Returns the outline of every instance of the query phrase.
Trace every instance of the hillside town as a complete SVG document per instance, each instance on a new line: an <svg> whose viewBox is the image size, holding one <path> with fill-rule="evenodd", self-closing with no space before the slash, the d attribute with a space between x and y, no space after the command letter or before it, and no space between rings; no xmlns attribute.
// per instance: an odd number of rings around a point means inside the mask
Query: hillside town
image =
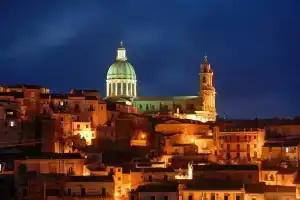
<svg viewBox="0 0 300 200"><path fill-rule="evenodd" d="M276 118L264 119L221 119L217 114L215 101L216 95L213 79L213 71L206 55L200 65L200 91L198 96L152 97L138 96L137 85L137 77L133 67L127 60L125 45L121 42L117 52L116 62L108 69L105 94L93 89L74 89L65 94L58 94L43 86L24 84L18 85L0 86L0 193L1 199L52 200L111 200L115 199L142 200L289 200L300 199L300 175L299 171L300 155L300 118L295 117L287 119Z"/></svg>

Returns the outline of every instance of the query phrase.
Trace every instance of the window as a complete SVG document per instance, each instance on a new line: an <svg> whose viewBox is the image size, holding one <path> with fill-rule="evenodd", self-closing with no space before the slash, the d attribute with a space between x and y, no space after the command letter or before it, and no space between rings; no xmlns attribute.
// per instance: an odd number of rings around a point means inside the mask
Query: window
<svg viewBox="0 0 300 200"><path fill-rule="evenodd" d="M122 88L121 83L117 83L117 94L120 95L121 93L121 86Z"/></svg>
<svg viewBox="0 0 300 200"><path fill-rule="evenodd" d="M241 199L240 196L236 196L236 200L240 200Z"/></svg>
<svg viewBox="0 0 300 200"><path fill-rule="evenodd" d="M272 152L272 147L269 147L269 153Z"/></svg>
<svg viewBox="0 0 300 200"><path fill-rule="evenodd" d="M85 188L81 188L81 197L87 196L86 195L86 189Z"/></svg>
<svg viewBox="0 0 300 200"><path fill-rule="evenodd" d="M210 197L211 200L215 200L215 194L213 193L211 193L211 199Z"/></svg>
<svg viewBox="0 0 300 200"><path fill-rule="evenodd" d="M80 129L80 124L77 124L77 129Z"/></svg>
<svg viewBox="0 0 300 200"><path fill-rule="evenodd" d="M75 111L79 111L79 104L75 104L75 108L74 106Z"/></svg>
<svg viewBox="0 0 300 200"><path fill-rule="evenodd" d="M230 157L230 153L227 153L226 157L228 158L226 159L230 159L231 155Z"/></svg>
<svg viewBox="0 0 300 200"><path fill-rule="evenodd" d="M150 200L151 198L151 200L155 200L155 196L151 196Z"/></svg>
<svg viewBox="0 0 300 200"><path fill-rule="evenodd" d="M188 200L193 200L193 195L189 195L188 198Z"/></svg>
<svg viewBox="0 0 300 200"><path fill-rule="evenodd" d="M10 127L14 127L15 126L15 122L14 121L10 121L10 125L9 123Z"/></svg>
<svg viewBox="0 0 300 200"><path fill-rule="evenodd" d="M239 136L235 137L237 138L237 142L241 141L240 140L240 137Z"/></svg>
<svg viewBox="0 0 300 200"><path fill-rule="evenodd" d="M27 197L28 195L28 190L27 189L23 189L23 197Z"/></svg>
<svg viewBox="0 0 300 200"><path fill-rule="evenodd" d="M67 193L68 196L72 196L72 189L70 188L68 188Z"/></svg>
<svg viewBox="0 0 300 200"><path fill-rule="evenodd" d="M151 182L152 182L152 176L150 174L148 177L148 181Z"/></svg>
<svg viewBox="0 0 300 200"><path fill-rule="evenodd" d="M164 200L168 200L168 196L164 196Z"/></svg>
<svg viewBox="0 0 300 200"><path fill-rule="evenodd" d="M268 181L268 175L266 173L264 176L264 180L267 181Z"/></svg>
<svg viewBox="0 0 300 200"><path fill-rule="evenodd" d="M224 194L224 200L229 200L229 198L228 194Z"/></svg>
<svg viewBox="0 0 300 200"><path fill-rule="evenodd" d="M134 200L135 199L133 195L131 195L130 200Z"/></svg>
<svg viewBox="0 0 300 200"><path fill-rule="evenodd" d="M86 125L86 128L89 128L89 125Z"/></svg>
<svg viewBox="0 0 300 200"><path fill-rule="evenodd" d="M164 180L167 181L168 179L168 175L164 175Z"/></svg>
<svg viewBox="0 0 300 200"><path fill-rule="evenodd" d="M254 136L254 140L255 139L258 137Z"/></svg>
<svg viewBox="0 0 300 200"><path fill-rule="evenodd" d="M121 179L121 177L118 177L119 182Z"/></svg>
<svg viewBox="0 0 300 200"><path fill-rule="evenodd" d="M254 148L257 148L257 146L258 145L254 144Z"/></svg>
<svg viewBox="0 0 300 200"><path fill-rule="evenodd" d="M203 83L206 83L206 77L203 77Z"/></svg>
<svg viewBox="0 0 300 200"><path fill-rule="evenodd" d="M227 150L230 150L230 144L227 144Z"/></svg>
<svg viewBox="0 0 300 200"><path fill-rule="evenodd" d="M60 101L60 106L64 106L64 102L62 101Z"/></svg>
<svg viewBox="0 0 300 200"><path fill-rule="evenodd" d="M121 172L121 170L122 169L118 168L118 172Z"/></svg>
<svg viewBox="0 0 300 200"><path fill-rule="evenodd" d="M93 105L90 105L90 106L89 110L92 111L94 111Z"/></svg>
<svg viewBox="0 0 300 200"><path fill-rule="evenodd" d="M101 191L101 193L103 197L106 197L106 188L102 188Z"/></svg>

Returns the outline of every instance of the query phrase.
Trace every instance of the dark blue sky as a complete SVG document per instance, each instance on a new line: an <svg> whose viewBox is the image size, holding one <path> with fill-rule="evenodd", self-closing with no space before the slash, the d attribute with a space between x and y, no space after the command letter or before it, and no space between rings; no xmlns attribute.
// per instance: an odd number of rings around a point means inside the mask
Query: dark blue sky
<svg viewBox="0 0 300 200"><path fill-rule="evenodd" d="M124 41L130 61L135 68L139 84L139 95L158 95L162 96L173 95L197 95L199 90L199 66L206 51L215 74L215 82L217 93L217 112L222 115L226 113L232 117L243 117L294 116L300 114L300 86L299 82L300 66L299 56L300 36L300 0L174 0L170 1L154 0L149 1L143 0L83 0L28 1L1 0L0 5L0 84L30 83L44 85L57 92L68 92L71 88L98 89L104 96L106 72L116 56L116 50L120 41Z"/></svg>

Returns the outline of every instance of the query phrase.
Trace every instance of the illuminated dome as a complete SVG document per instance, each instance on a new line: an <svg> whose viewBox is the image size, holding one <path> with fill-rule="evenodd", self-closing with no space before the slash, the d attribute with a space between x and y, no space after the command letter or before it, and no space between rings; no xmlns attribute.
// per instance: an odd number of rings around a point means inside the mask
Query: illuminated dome
<svg viewBox="0 0 300 200"><path fill-rule="evenodd" d="M123 42L121 42L120 46L117 50L117 55L115 63L112 64L109 69L107 73L106 85L107 87L107 97L112 96L117 96L136 97L136 81L137 83L136 75L135 71L132 65L128 62L126 54L126 50L123 44Z"/></svg>
<svg viewBox="0 0 300 200"><path fill-rule="evenodd" d="M111 65L108 71L107 76L107 80L112 79L125 79L136 80L136 75L135 71L133 67L129 62L125 61L121 61L117 60L116 62Z"/></svg>

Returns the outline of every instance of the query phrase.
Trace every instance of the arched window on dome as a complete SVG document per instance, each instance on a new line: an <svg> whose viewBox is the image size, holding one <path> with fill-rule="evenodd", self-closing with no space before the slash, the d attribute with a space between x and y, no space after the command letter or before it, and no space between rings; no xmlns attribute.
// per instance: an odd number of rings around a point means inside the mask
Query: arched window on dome
<svg viewBox="0 0 300 200"><path fill-rule="evenodd" d="M128 83L128 95L131 95L131 83Z"/></svg>
<svg viewBox="0 0 300 200"><path fill-rule="evenodd" d="M123 95L127 95L126 88L126 83L122 83L123 91Z"/></svg>
<svg viewBox="0 0 300 200"><path fill-rule="evenodd" d="M117 94L120 95L121 95L121 90L122 86L121 83L117 83Z"/></svg>

